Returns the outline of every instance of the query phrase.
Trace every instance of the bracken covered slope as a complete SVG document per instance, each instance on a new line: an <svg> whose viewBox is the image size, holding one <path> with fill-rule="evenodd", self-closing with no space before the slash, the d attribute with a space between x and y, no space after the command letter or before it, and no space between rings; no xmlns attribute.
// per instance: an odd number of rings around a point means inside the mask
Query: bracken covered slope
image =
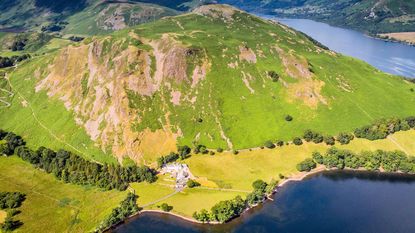
<svg viewBox="0 0 415 233"><path fill-rule="evenodd" d="M73 121L65 123L70 130L84 131L96 146L106 153L115 155L119 160L127 156L139 162L152 163L156 157L176 149L176 144L193 146L203 144L210 148L240 149L261 146L267 140L290 140L295 136L300 136L308 128L327 134L336 134L342 131L349 131L383 117L414 115L415 109L415 93L410 91L415 85L400 78L383 73L363 62L337 54L318 46L302 34L275 22L266 21L226 5L208 5L197 8L194 12L179 16L166 18L106 36L89 38L79 44L72 45L52 54L36 58L20 66L10 77L11 82L32 88L31 101L40 107L44 101L59 102L73 117ZM27 108L27 104L16 99L9 109L0 109L0 121L7 122L8 117L20 118L17 108ZM6 128L24 135L30 134L21 126L16 126L5 123ZM279 75L278 81L269 75L271 71ZM289 122L284 119L290 114L294 119ZM69 143L77 140L66 136ZM47 94L47 98L39 97Z"/></svg>

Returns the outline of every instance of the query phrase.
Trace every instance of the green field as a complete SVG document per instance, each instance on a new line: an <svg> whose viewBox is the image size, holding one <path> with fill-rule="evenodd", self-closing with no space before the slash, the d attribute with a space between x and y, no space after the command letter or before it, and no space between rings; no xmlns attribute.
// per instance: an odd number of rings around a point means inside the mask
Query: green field
<svg viewBox="0 0 415 233"><path fill-rule="evenodd" d="M93 230L111 211L115 207L125 198L126 193L117 191L101 191L95 188L68 184L56 180L51 174L47 174L42 171L35 169L28 163L15 156L7 157L0 157L0 190L5 191L18 191L26 194L26 199L20 208L21 212L15 217L24 223L16 232L88 232Z"/></svg>

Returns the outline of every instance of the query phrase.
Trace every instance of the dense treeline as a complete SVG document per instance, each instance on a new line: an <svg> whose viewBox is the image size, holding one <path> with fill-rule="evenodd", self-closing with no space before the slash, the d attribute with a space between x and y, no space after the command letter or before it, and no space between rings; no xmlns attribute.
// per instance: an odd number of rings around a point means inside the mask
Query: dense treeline
<svg viewBox="0 0 415 233"><path fill-rule="evenodd" d="M23 201L25 200L26 196L25 194L18 192L0 192L0 209L12 209L20 207Z"/></svg>
<svg viewBox="0 0 415 233"><path fill-rule="evenodd" d="M45 147L41 147L34 151L27 147L23 139L18 135L0 130L0 140L4 140L7 142L0 144L0 153L7 155L15 154L24 160L29 162L35 166L49 173L53 173L57 178L65 182L70 183L86 185L93 185L108 190L114 189L125 190L130 182L143 182L141 181L154 182L156 179L156 172L145 166L140 167L134 166L123 167L118 164L114 165L102 164L104 165L89 161L71 152L61 149L56 152Z"/></svg>
<svg viewBox="0 0 415 233"><path fill-rule="evenodd" d="M113 209L111 213L100 225L95 231L96 232L102 232L107 229L123 221L128 217L136 213L141 210L140 209L136 203L138 196L132 193L128 193L127 197L120 204L120 206Z"/></svg>
<svg viewBox="0 0 415 233"><path fill-rule="evenodd" d="M266 195L272 193L277 183L274 180L270 185L261 180L257 180L253 182L252 186L254 190L252 193L248 194L245 200L239 195L233 199L224 201L221 201L213 206L210 211L203 209L199 212L195 212L193 215L193 218L199 221L204 222L211 222L213 221L223 223L228 221L240 215L247 207L255 205L265 200Z"/></svg>
<svg viewBox="0 0 415 233"><path fill-rule="evenodd" d="M1 57L0 55L0 68L2 68L11 67L15 65L19 62L30 58L30 55L28 54L24 54L19 56L5 57Z"/></svg>
<svg viewBox="0 0 415 233"><path fill-rule="evenodd" d="M17 192L0 192L0 209L5 210L3 209L7 209L7 215L3 223L0 224L0 226L1 230L5 232L12 231L19 227L23 224L22 222L18 220L14 220L14 216L21 212L15 208L19 208L24 200L25 200L26 196L25 194Z"/></svg>
<svg viewBox="0 0 415 233"><path fill-rule="evenodd" d="M410 117L403 119L396 118L384 119L380 120L370 125L358 128L353 133L359 138L365 138L371 140L385 139L389 135L399 131L403 131L408 130L415 127L415 117Z"/></svg>
<svg viewBox="0 0 415 233"><path fill-rule="evenodd" d="M323 155L318 152L313 153L312 159L307 159L299 164L297 167L299 171L308 171L315 167L316 163L325 165L328 168L335 168L342 169L346 168L355 169L363 168L370 171L376 171L382 169L387 172L392 172L415 173L415 157L409 156L400 151L388 151L378 150L373 152L369 151L363 152L359 154L354 153L348 150L341 150L334 147L327 150L327 152Z"/></svg>

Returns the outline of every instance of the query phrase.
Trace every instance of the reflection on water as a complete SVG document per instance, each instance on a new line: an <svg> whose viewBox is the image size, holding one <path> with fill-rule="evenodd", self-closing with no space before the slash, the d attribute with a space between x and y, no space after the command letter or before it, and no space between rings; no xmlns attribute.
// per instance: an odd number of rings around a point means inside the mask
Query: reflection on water
<svg viewBox="0 0 415 233"><path fill-rule="evenodd" d="M415 78L415 47L406 44L389 42L369 37L360 32L331 26L327 24L305 19L276 19L280 22L307 34L334 51L360 59L365 61L377 68L385 72L397 75L408 77ZM267 18L272 18L272 16L260 16Z"/></svg>
<svg viewBox="0 0 415 233"><path fill-rule="evenodd" d="M410 176L381 174L377 173L343 171L341 172L327 172L316 175L300 182L291 183L286 186L276 195L275 200L252 210L232 222L222 225L211 226L198 224L193 224L171 216L156 214L143 214L118 227L115 231L120 233L147 232L156 233L160 232L183 233L206 232L210 233L223 232L252 233L273 233L277 232L290 233L312 233L316 232L323 233L372 233L400 233L415 232L415 223L414 219L415 207L415 178Z"/></svg>

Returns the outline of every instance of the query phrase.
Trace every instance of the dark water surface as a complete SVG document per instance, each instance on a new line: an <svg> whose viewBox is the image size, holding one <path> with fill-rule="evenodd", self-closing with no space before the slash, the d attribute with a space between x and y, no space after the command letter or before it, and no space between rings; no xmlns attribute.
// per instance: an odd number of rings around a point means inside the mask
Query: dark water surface
<svg viewBox="0 0 415 233"><path fill-rule="evenodd" d="M304 32L329 48L337 52L363 60L382 71L393 74L408 77L415 78L415 46L411 46L406 44L400 43L389 42L369 37L362 33L352 30L336 27L323 23L305 19L278 19L271 16L261 15L261 17L274 19L295 29Z"/></svg>
<svg viewBox="0 0 415 233"><path fill-rule="evenodd" d="M415 232L415 178L401 175L391 175L362 172L324 172L299 182L293 182L285 186L275 197L275 201L266 203L227 224L212 226L189 223L172 216L156 214L143 214L130 220L116 229L115 232L122 233L160 233L227 232L250 233L274 233L278 232L289 233L392 233L408 233Z"/></svg>

